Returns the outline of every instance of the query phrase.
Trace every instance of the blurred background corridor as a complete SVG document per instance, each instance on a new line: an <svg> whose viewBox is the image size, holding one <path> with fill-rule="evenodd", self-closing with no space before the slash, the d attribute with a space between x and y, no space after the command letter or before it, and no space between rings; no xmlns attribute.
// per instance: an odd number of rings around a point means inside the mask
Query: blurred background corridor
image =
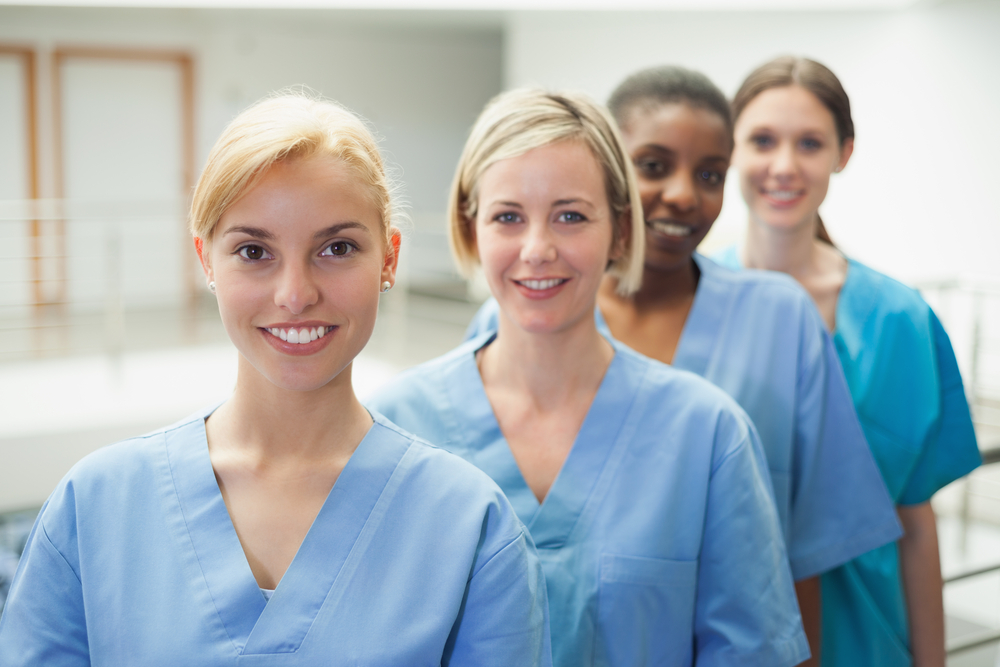
<svg viewBox="0 0 1000 667"><path fill-rule="evenodd" d="M834 183L822 213L833 238L852 256L921 290L945 323L959 359L986 461L1000 462L1000 89L1000 2L912 0L710 0L476 3L471 0L378 3L385 9L359 9L351 2L191 2L135 3L0 4L0 609L27 530L48 494L77 459L102 446L182 418L200 407L226 399L235 379L236 357L199 269L184 222L191 188L217 135L238 112L274 90L300 85L344 104L373 123L409 208L398 286L384 298L375 336L355 365L354 380L363 398L400 370L443 353L457 344L486 291L481 281L465 282L453 268L445 233L446 194L466 135L481 107L497 92L522 85L581 89L602 102L621 78L642 67L671 63L704 71L730 96L752 67L784 52L818 59L836 71L851 97L858 134L851 165ZM936 495L945 584L951 666L994 666L1000 630L1000 465L987 465ZM747 217L735 178L730 178L723 213L702 248L709 251L737 240Z"/></svg>

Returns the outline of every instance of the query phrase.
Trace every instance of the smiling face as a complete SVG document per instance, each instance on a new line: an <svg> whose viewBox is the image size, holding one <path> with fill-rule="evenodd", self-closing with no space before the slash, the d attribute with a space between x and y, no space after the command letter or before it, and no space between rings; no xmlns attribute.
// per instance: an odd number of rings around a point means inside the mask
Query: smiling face
<svg viewBox="0 0 1000 667"><path fill-rule="evenodd" d="M340 162L324 156L279 162L270 168L259 182L222 215L209 242L199 251L208 279L215 282L220 311L226 331L246 362L273 384L286 389L304 391L323 387L348 366L369 340L377 316L380 283L394 280L396 254L387 247L379 214L363 184Z"/></svg>
<svg viewBox="0 0 1000 667"><path fill-rule="evenodd" d="M592 322L597 290L612 254L612 218L601 167L589 148L580 141L562 141L533 149L517 157L501 160L487 168L479 182L477 211L474 230L479 259L492 293L499 302L503 317L526 331L537 333L560 332L589 317Z"/></svg>
<svg viewBox="0 0 1000 667"><path fill-rule="evenodd" d="M813 93L799 86L793 85L767 89L750 100L735 123L735 146L733 162L740 174L741 189L752 220L772 228L789 230L814 224L820 207L827 193L831 174L845 167L853 148L853 139L848 139L841 146L833 115Z"/></svg>
<svg viewBox="0 0 1000 667"><path fill-rule="evenodd" d="M729 163L731 143L725 121L716 112L682 103L667 103L649 109L639 108L632 111L623 130L624 140L636 170L646 225L646 241L645 266L651 270L671 270L688 266L692 253L708 232L721 211L725 178Z"/></svg>

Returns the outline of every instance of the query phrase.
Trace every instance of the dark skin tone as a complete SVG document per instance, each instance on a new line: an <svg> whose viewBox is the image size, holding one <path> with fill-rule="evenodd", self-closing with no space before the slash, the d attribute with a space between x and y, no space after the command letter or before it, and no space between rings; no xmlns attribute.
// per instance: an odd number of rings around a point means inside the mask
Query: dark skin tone
<svg viewBox="0 0 1000 667"><path fill-rule="evenodd" d="M636 169L646 225L646 251L642 287L630 297L619 296L613 276L605 278L598 295L598 304L614 337L643 354L666 363L672 363L696 294L699 273L692 255L721 212L725 179L732 151L731 135L723 119L713 111L680 102L647 107L639 106L628 112L621 132ZM795 583L804 626L813 657L802 665L817 665L820 648L820 588L818 576Z"/></svg>

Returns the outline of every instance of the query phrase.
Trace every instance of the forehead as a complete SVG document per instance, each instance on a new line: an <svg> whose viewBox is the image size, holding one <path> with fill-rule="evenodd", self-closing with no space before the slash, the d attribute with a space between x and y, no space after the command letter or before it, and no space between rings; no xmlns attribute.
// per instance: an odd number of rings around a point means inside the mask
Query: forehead
<svg viewBox="0 0 1000 667"><path fill-rule="evenodd" d="M532 149L518 156L497 161L486 169L480 179L479 189L480 203L487 206L498 200L513 200L538 198L546 201L570 198L584 198L595 204L605 203L603 168L590 148L581 140L574 139L550 144Z"/></svg>
<svg viewBox="0 0 1000 667"><path fill-rule="evenodd" d="M756 127L767 127L776 131L812 131L828 133L836 133L836 127L833 115L814 93L798 85L793 85L767 89L760 93L748 103L737 122L737 128L744 129Z"/></svg>
<svg viewBox="0 0 1000 667"><path fill-rule="evenodd" d="M257 227L281 227L287 232L299 229L310 233L316 228L349 220L354 220L377 229L381 224L379 211L369 188L357 174L343 161L326 156L313 156L279 161L268 168L255 184L244 193L220 218L216 233L223 233L227 227L251 223Z"/></svg>
<svg viewBox="0 0 1000 667"><path fill-rule="evenodd" d="M671 102L653 106L637 107L630 115L623 136L630 152L649 145L661 147L676 151L691 151L722 156L729 156L731 141L725 121L715 111L683 102Z"/></svg>

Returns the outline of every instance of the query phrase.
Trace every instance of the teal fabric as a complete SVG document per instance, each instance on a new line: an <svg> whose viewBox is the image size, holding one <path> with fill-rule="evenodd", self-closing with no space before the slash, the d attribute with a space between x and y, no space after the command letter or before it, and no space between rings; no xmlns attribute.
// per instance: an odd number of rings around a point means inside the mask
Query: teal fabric
<svg viewBox="0 0 1000 667"><path fill-rule="evenodd" d="M937 490L974 470L981 460L957 364L948 336L937 317L916 291L850 258L848 273L838 301L834 341L862 427L890 493L897 504L909 505L927 502ZM905 667L911 665L907 614L899 569L897 545L891 543L867 553L822 576L823 616L823 667L866 665ZM715 258L731 268L741 268L737 248L729 248Z"/></svg>

